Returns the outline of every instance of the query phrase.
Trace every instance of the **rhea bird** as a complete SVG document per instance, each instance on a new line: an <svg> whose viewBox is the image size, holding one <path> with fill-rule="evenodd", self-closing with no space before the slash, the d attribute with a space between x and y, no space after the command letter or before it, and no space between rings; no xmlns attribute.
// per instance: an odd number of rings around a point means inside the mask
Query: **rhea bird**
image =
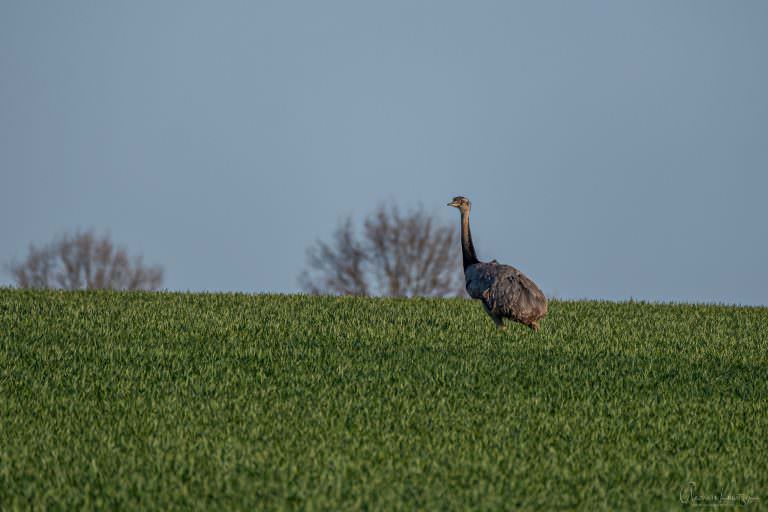
<svg viewBox="0 0 768 512"><path fill-rule="evenodd" d="M472 240L469 223L471 203L465 196L454 197L448 205L459 209L461 216L461 240L466 289L471 298L481 300L485 311L499 329L505 329L504 318L524 324L535 331L539 330L539 320L547 314L547 298L532 280L512 266L501 264L494 260L490 262L479 262Z"/></svg>

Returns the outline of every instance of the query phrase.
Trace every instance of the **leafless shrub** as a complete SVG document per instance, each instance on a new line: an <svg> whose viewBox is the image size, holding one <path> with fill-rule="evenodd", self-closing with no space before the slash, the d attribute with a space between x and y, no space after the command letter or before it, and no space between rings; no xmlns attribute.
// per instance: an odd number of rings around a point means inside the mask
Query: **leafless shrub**
<svg viewBox="0 0 768 512"><path fill-rule="evenodd" d="M403 213L394 205L382 206L364 219L362 236L358 237L350 216L341 221L330 243L318 241L307 250L307 268L298 279L304 290L312 294L379 295L403 297L459 295L463 293L463 280L459 264L460 252L458 229L440 222L420 208Z"/></svg>
<svg viewBox="0 0 768 512"><path fill-rule="evenodd" d="M30 245L28 257L22 262L11 262L7 268L20 288L98 289L141 290L158 290L162 284L163 276L162 268L158 266L150 267L144 266L140 255L130 260L124 248L116 248L108 236L96 237L92 230L82 232L78 231L73 235L65 235L53 242L39 248L34 245Z"/></svg>

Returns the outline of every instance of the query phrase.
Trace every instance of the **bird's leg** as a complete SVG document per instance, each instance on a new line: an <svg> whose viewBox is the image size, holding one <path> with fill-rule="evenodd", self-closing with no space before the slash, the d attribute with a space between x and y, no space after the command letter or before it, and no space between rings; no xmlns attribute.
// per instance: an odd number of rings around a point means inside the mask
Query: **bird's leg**
<svg viewBox="0 0 768 512"><path fill-rule="evenodd" d="M501 318L493 313L484 301L482 302L484 309L494 322L498 330L505 330L506 328Z"/></svg>

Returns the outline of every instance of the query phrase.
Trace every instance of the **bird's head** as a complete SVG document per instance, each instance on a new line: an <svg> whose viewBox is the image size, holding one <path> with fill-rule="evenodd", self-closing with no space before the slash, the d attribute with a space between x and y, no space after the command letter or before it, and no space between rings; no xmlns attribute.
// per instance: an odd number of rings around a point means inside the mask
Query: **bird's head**
<svg viewBox="0 0 768 512"><path fill-rule="evenodd" d="M465 210L469 210L471 206L471 202L465 197L461 196L456 196L458 197L454 197L451 203L448 203L448 207L449 206L455 207L463 211Z"/></svg>

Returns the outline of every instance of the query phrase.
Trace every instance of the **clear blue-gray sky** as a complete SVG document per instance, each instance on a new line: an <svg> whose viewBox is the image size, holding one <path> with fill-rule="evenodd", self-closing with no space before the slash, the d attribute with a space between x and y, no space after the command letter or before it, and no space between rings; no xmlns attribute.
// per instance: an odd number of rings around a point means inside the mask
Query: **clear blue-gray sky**
<svg viewBox="0 0 768 512"><path fill-rule="evenodd" d="M473 200L473 232L480 257L514 264L537 280L548 294L568 298L638 299L768 304L768 1L389 1L381 2L205 1L0 1L0 9L0 260L22 259L30 242L45 242L71 228L93 227L166 269L166 287L179 290L295 291L307 244L331 234L340 215L363 215L383 200L424 207L458 226L457 213L444 205L456 194Z"/></svg>

